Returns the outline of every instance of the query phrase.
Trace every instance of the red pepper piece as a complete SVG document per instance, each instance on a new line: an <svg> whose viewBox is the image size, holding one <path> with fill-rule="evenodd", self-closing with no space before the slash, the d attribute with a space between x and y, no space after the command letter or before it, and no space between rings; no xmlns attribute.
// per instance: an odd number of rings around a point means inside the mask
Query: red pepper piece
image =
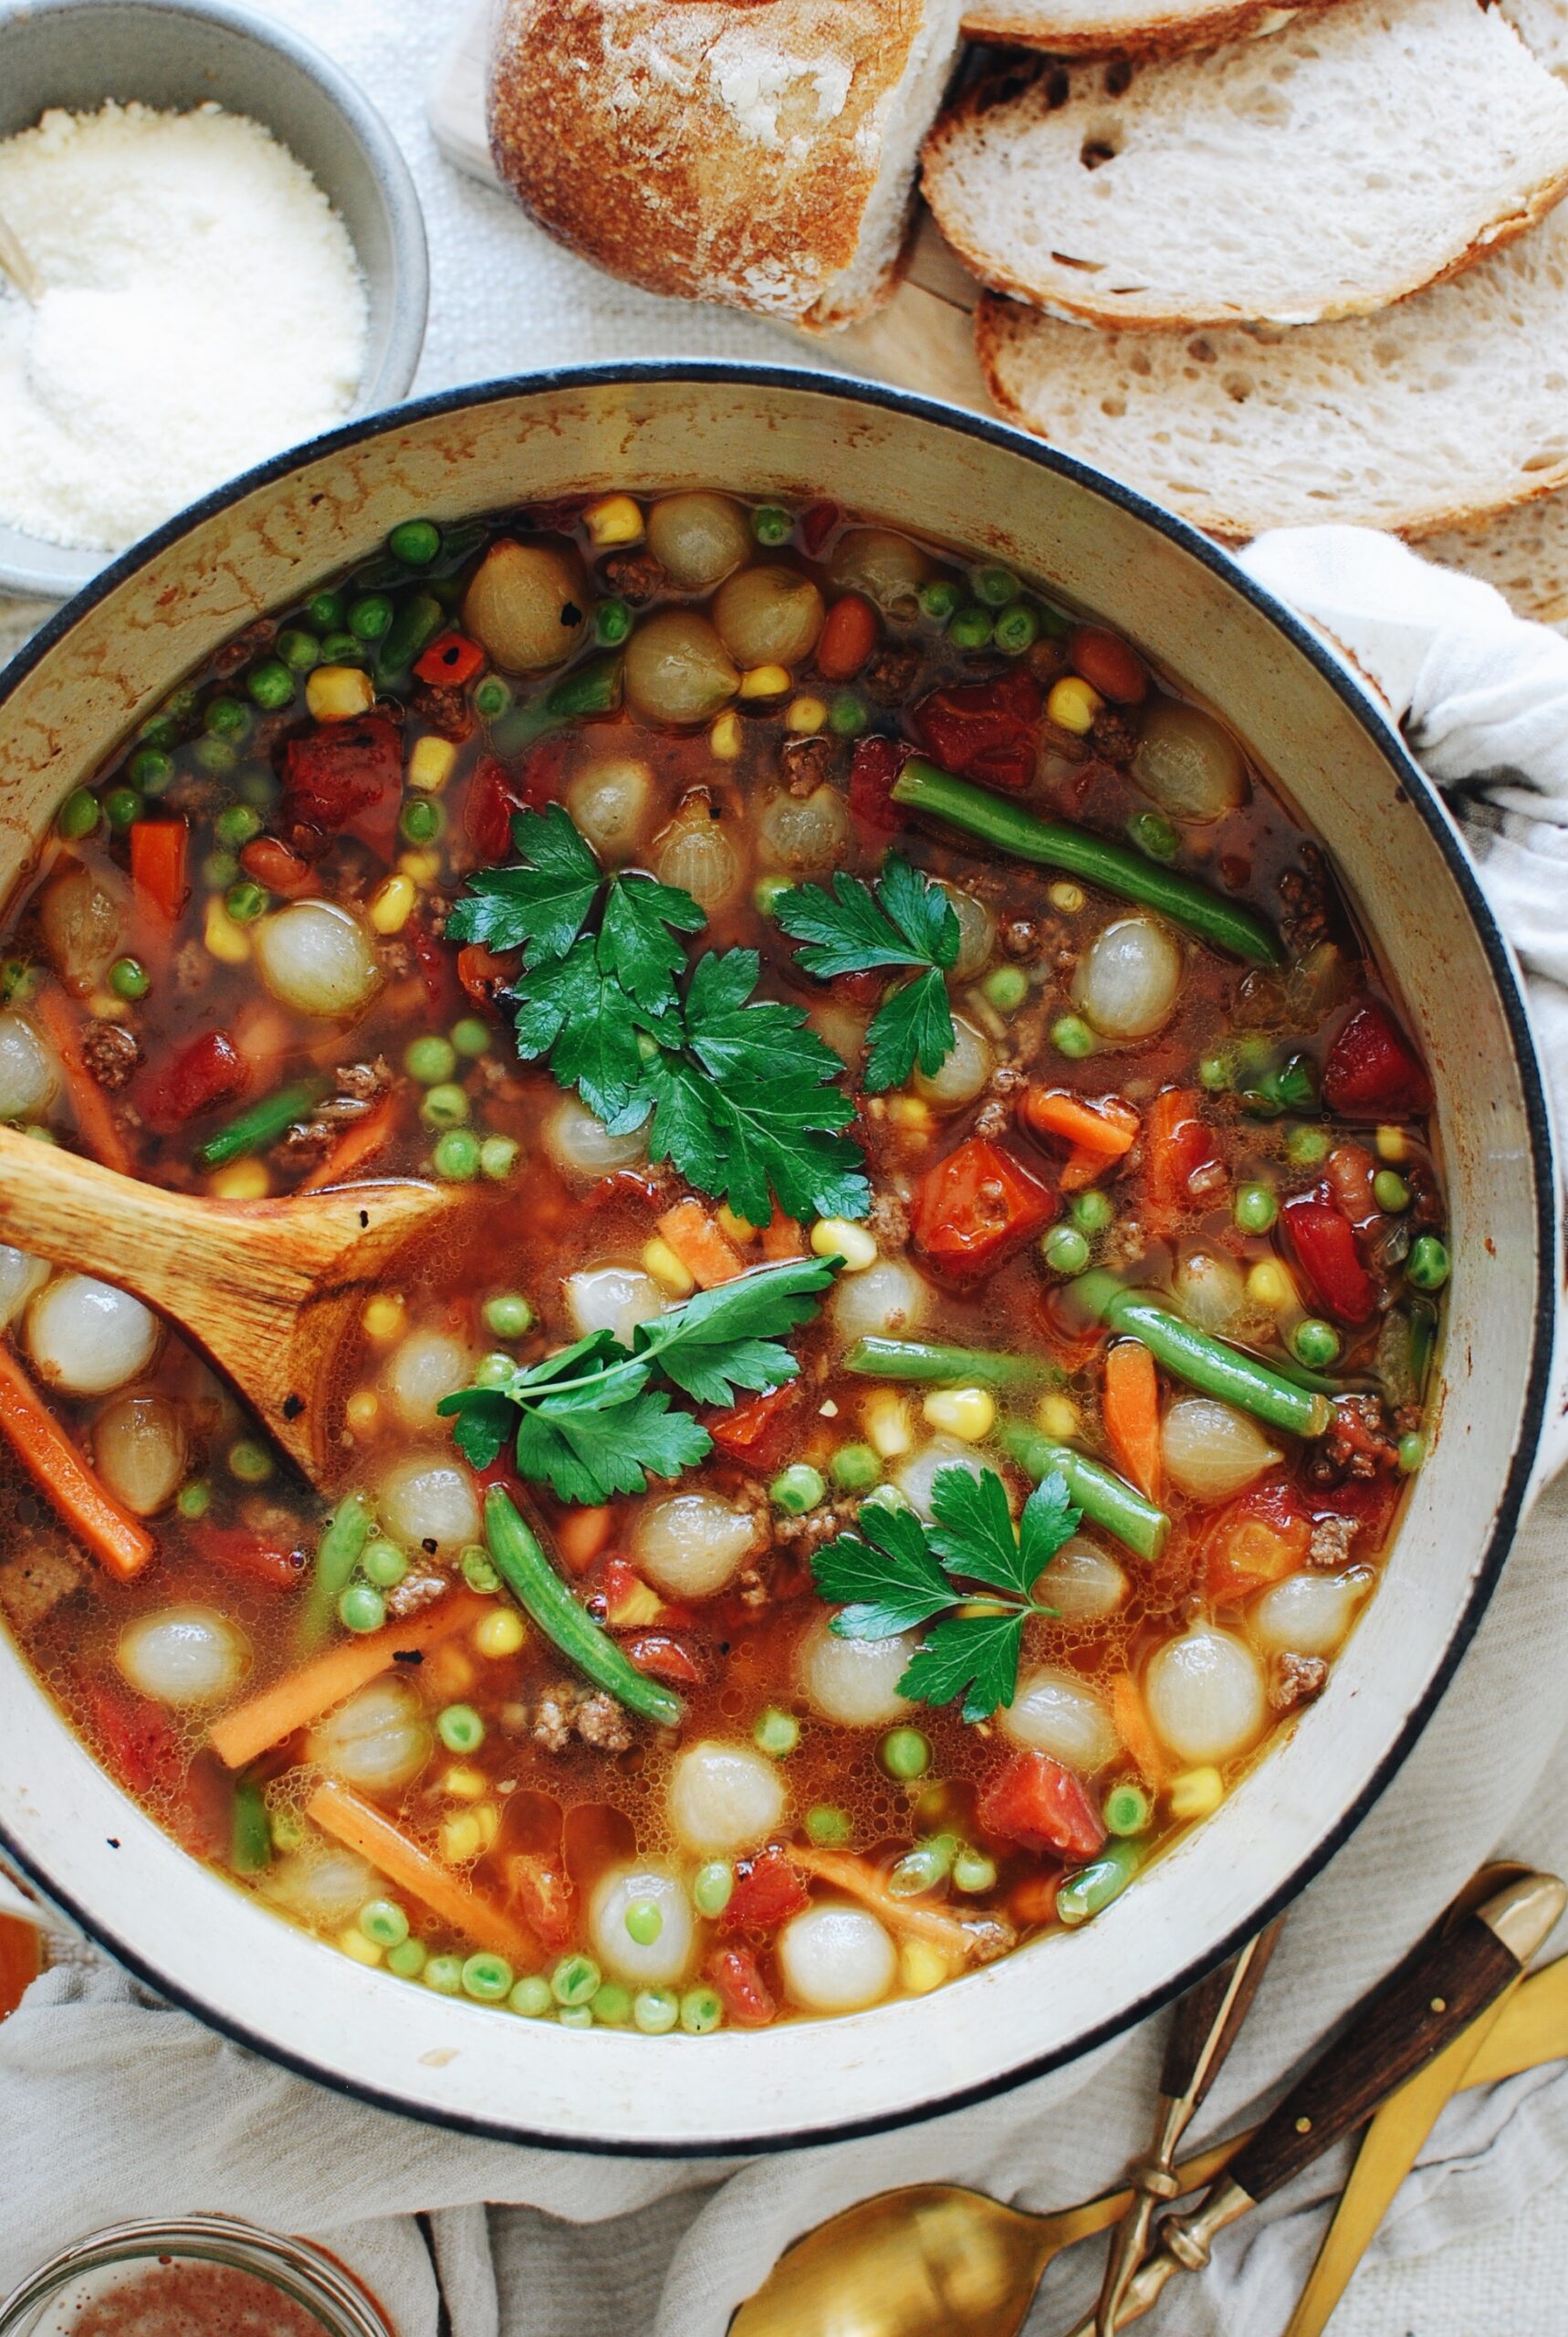
<svg viewBox="0 0 1568 2337"><path fill-rule="evenodd" d="M695 1658L678 1640L663 1631L640 1632L622 1642L622 1651L639 1672L678 1687L699 1686L703 1674Z"/></svg>
<svg viewBox="0 0 1568 2337"><path fill-rule="evenodd" d="M974 1137L929 1170L920 1188L915 1217L915 1244L931 1263L956 1279L967 1279L992 1269L1056 1216L1057 1197L999 1146Z"/></svg>
<svg viewBox="0 0 1568 2337"><path fill-rule="evenodd" d="M1019 789L1027 785L1034 772L1043 711L1040 690L1030 674L1015 668L994 680L959 686L932 693L915 710L913 719L918 736L928 752L949 770L980 783Z"/></svg>
<svg viewBox="0 0 1568 2337"><path fill-rule="evenodd" d="M852 751L848 798L852 812L868 827L883 834L896 833L904 823L903 810L892 801L892 791L904 763L915 749L907 742L878 735L860 739Z"/></svg>
<svg viewBox="0 0 1568 2337"><path fill-rule="evenodd" d="M718 1994L728 2019L737 2027L753 2028L767 2026L776 2017L778 2007L750 1948L732 1946L717 1950L706 1964L707 1975Z"/></svg>
<svg viewBox="0 0 1568 2337"><path fill-rule="evenodd" d="M811 505L803 515L800 523L801 540L808 556L816 558L837 525L841 515L839 507L831 501L823 500Z"/></svg>
<svg viewBox="0 0 1568 2337"><path fill-rule="evenodd" d="M1351 1221L1319 1190L1316 1194L1297 1196L1284 1202L1281 1215L1295 1256L1320 1302L1329 1312L1346 1324L1358 1325L1368 1320L1375 1310L1378 1292L1359 1254Z"/></svg>
<svg viewBox="0 0 1568 2337"><path fill-rule="evenodd" d="M1197 1199L1190 1181L1199 1171L1218 1164L1218 1140L1202 1117L1195 1093L1173 1087L1162 1090L1148 1111L1145 1137L1149 1199L1159 1210L1176 1215L1192 1208Z"/></svg>
<svg viewBox="0 0 1568 2337"><path fill-rule="evenodd" d="M510 1895L526 1923L547 1951L558 1952L568 1946L573 1933L572 1892L569 1877L535 1853L517 1852L505 1859L504 1869Z"/></svg>
<svg viewBox="0 0 1568 2337"><path fill-rule="evenodd" d="M464 837L476 863L490 865L507 857L510 844L510 822L515 812L521 808L521 799L504 766L494 756L486 756L476 765L465 791L462 817Z"/></svg>
<svg viewBox="0 0 1568 2337"><path fill-rule="evenodd" d="M306 737L290 739L284 749L279 823L289 844L306 860L319 859L337 836L350 835L388 861L395 852L402 777L402 738L397 725L385 715L372 712L356 719L326 725Z"/></svg>
<svg viewBox="0 0 1568 2337"><path fill-rule="evenodd" d="M130 854L131 875L137 892L169 927L176 923L189 896L190 887L187 875L188 827L184 819L136 820L130 829Z"/></svg>
<svg viewBox="0 0 1568 2337"><path fill-rule="evenodd" d="M771 1444L793 1406L797 1384L791 1382L727 1411L716 1411L705 1417L703 1423L716 1446L736 1458L754 1458L759 1450Z"/></svg>
<svg viewBox="0 0 1568 2337"><path fill-rule="evenodd" d="M988 1833L1037 1853L1056 1853L1076 1861L1095 1856L1105 1839L1105 1830L1088 1794L1077 1776L1048 1754L1030 1750L1013 1757L987 1781L978 1797L977 1813L981 1827Z"/></svg>
<svg viewBox="0 0 1568 2337"><path fill-rule="evenodd" d="M762 1852L737 1864L735 1887L720 1920L720 1931L727 1934L737 1932L773 1932L809 1904L809 1892L783 1849L771 1845Z"/></svg>
<svg viewBox="0 0 1568 2337"><path fill-rule="evenodd" d="M158 1134L170 1134L186 1122L244 1093L250 1084L250 1066L225 1031L215 1029L204 1033L191 1043L156 1075L146 1075L138 1085L136 1105L145 1123Z"/></svg>
<svg viewBox="0 0 1568 2337"><path fill-rule="evenodd" d="M438 634L414 664L413 672L418 680L439 686L463 686L482 670L486 663L485 653L476 643L453 629Z"/></svg>
<svg viewBox="0 0 1568 2337"><path fill-rule="evenodd" d="M224 1527L202 1522L193 1534L194 1547L201 1561L223 1571L278 1589L293 1588L304 1578L308 1560L306 1549L281 1537L240 1526Z"/></svg>
<svg viewBox="0 0 1568 2337"><path fill-rule="evenodd" d="M1336 1035L1324 1064L1322 1095L1330 1110L1343 1116L1374 1118L1410 1116L1428 1110L1432 1101L1431 1081L1406 1036L1382 1002L1370 999L1356 1008Z"/></svg>

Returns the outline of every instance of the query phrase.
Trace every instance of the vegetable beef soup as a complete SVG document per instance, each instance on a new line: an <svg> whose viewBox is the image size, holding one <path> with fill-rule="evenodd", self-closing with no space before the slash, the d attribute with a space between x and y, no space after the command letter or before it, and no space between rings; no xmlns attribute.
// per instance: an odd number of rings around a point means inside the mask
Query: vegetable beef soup
<svg viewBox="0 0 1568 2337"><path fill-rule="evenodd" d="M685 493L582 500L455 527L411 519L356 572L236 636L64 805L5 928L0 1119L135 1175L233 1202L399 1175L465 1187L457 1231L368 1300L331 1401L338 1479L327 1498L300 1483L196 1353L131 1297L0 1249L0 1608L93 1755L188 1850L365 1966L533 2018L704 2033L921 1994L1040 1934L1092 1921L1318 1697L1378 1575L1406 1474L1417 1468L1448 1259L1427 1073L1325 859L1229 732L1106 630L1003 571L838 511Z"/></svg>

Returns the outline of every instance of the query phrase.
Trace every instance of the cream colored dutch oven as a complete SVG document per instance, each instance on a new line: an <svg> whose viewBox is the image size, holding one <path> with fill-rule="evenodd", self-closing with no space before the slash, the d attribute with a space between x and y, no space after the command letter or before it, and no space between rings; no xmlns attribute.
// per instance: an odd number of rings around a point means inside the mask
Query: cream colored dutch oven
<svg viewBox="0 0 1568 2337"><path fill-rule="evenodd" d="M1410 1747L1469 1640L1510 1546L1543 1410L1555 1269L1547 1124L1516 975L1450 823L1393 732L1338 663L1207 540L1151 504L1017 433L894 393L793 372L673 363L547 376L463 391L350 426L212 497L119 561L55 621L13 669L0 708L0 890L8 890L62 798L168 690L235 629L368 553L410 512L448 519L588 489L725 486L757 497L800 490L993 554L1109 620L1231 722L1322 835L1381 946L1433 1063L1452 1209L1453 1278L1439 1427L1379 1592L1335 1668L1328 1692L1232 1797L1082 1933L1047 1939L935 1993L834 2022L665 2039L514 2020L370 1972L285 1923L181 1852L97 1769L0 1633L0 1848L131 1967L212 2024L316 2078L403 2112L509 2137L618 2151L726 2152L849 2135L974 2101L1084 2051L1155 2007L1301 1887L1367 1810Z"/></svg>

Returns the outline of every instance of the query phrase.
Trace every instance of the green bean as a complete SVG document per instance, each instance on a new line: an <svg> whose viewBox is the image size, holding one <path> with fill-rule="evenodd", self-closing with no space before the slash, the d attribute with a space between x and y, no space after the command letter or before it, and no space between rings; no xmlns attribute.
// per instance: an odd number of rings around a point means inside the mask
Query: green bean
<svg viewBox="0 0 1568 2337"><path fill-rule="evenodd" d="M915 757L905 763L892 791L894 802L946 822L999 851L1041 865L1061 867L1114 895L1150 907L1218 947L1260 964L1279 964L1284 956L1274 930L1254 913L1124 845L1061 822L1042 822L1027 809L963 780L922 759Z"/></svg>
<svg viewBox="0 0 1568 2337"><path fill-rule="evenodd" d="M236 1872L248 1875L262 1871L270 1864L273 1848L270 1825L261 1789L254 1780L243 1778L235 1784L231 1814L231 1865Z"/></svg>
<svg viewBox="0 0 1568 2337"><path fill-rule="evenodd" d="M1118 1332L1139 1338L1169 1372L1204 1393L1237 1406L1275 1428L1308 1438L1322 1435L1333 1420L1333 1408L1326 1395L1307 1390L1249 1353L1190 1325L1170 1308L1120 1284L1110 1273L1097 1268L1068 1286L1071 1293L1086 1311Z"/></svg>
<svg viewBox="0 0 1568 2337"><path fill-rule="evenodd" d="M314 1571L302 1621L302 1636L308 1644L321 1640L335 1613L338 1599L350 1582L372 1530L373 1520L363 1496L351 1493L337 1505L318 1546Z"/></svg>
<svg viewBox="0 0 1568 2337"><path fill-rule="evenodd" d="M1063 1475L1072 1502L1087 1519L1103 1528L1138 1556L1152 1562L1160 1556L1170 1529L1170 1519L1101 1462L1022 1422L1005 1422L1000 1430L1001 1441L1013 1459L1038 1483L1055 1472Z"/></svg>
<svg viewBox="0 0 1568 2337"><path fill-rule="evenodd" d="M256 1103L195 1149L194 1165L201 1169L213 1169L235 1159L263 1150L277 1140L295 1121L305 1117L327 1092L331 1083L323 1077L315 1077L287 1086Z"/></svg>
<svg viewBox="0 0 1568 2337"><path fill-rule="evenodd" d="M944 1385L972 1384L1000 1389L1061 1378L1056 1367L1038 1358L938 1344L869 1336L857 1340L843 1357L843 1368L855 1374L881 1379Z"/></svg>
<svg viewBox="0 0 1568 2337"><path fill-rule="evenodd" d="M485 1505L486 1536L492 1560L509 1590L553 1644L592 1682L629 1709L664 1726L676 1726L685 1714L682 1699L636 1670L612 1639L596 1624L557 1574L540 1543L502 1487L491 1486Z"/></svg>
<svg viewBox="0 0 1568 2337"><path fill-rule="evenodd" d="M446 613L440 602L426 591L411 594L397 610L380 641L377 655L377 676L393 676L408 668L443 628Z"/></svg>
<svg viewBox="0 0 1568 2337"><path fill-rule="evenodd" d="M1059 1920L1069 1927L1076 1927L1102 1911L1126 1888L1136 1871L1143 1853L1133 1839L1121 1839L1111 1841L1102 1854L1062 1883L1057 1891L1056 1910Z"/></svg>
<svg viewBox="0 0 1568 2337"><path fill-rule="evenodd" d="M591 658L566 673L549 691L545 703L550 714L566 718L611 713L621 706L622 657L619 653Z"/></svg>
<svg viewBox="0 0 1568 2337"><path fill-rule="evenodd" d="M491 723L491 743L499 755L512 755L535 743L539 738L563 727L567 717L551 710L547 697L541 697L521 705L515 705Z"/></svg>

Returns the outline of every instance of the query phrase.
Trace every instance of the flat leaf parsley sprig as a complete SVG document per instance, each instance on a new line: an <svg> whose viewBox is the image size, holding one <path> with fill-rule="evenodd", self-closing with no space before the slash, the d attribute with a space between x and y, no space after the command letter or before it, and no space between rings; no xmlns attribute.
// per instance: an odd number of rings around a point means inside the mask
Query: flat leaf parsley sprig
<svg viewBox="0 0 1568 2337"><path fill-rule="evenodd" d="M812 1561L815 1585L821 1596L842 1606L829 1626L840 1637L879 1640L933 1623L897 1684L901 1695L935 1705L964 1697L962 1718L977 1723L1014 1700L1025 1623L1057 1612L1033 1596L1041 1574L1081 1522L1061 1473L1051 1472L1030 1493L1015 1530L1005 1484L997 1472L950 1466L936 1472L930 1501L936 1523L928 1528L912 1510L863 1502L855 1529L821 1546Z"/></svg>
<svg viewBox="0 0 1568 2337"><path fill-rule="evenodd" d="M454 1440L473 1468L486 1470L513 1438L519 1475L548 1483L562 1501L596 1505L614 1493L643 1492L648 1474L671 1478L705 1459L713 1445L707 1430L690 1412L672 1408L671 1389L710 1407L732 1407L738 1389L761 1393L796 1378L800 1364L778 1336L812 1318L840 1261L812 1258L765 1265L695 1295L636 1329L630 1349L607 1331L596 1332L495 1385L472 1387L444 1399L438 1410L455 1420Z"/></svg>
<svg viewBox="0 0 1568 2337"><path fill-rule="evenodd" d="M779 896L774 909L785 933L810 945L797 953L804 969L822 979L876 969L919 969L913 980L898 986L882 1003L867 1029L866 1088L877 1093L905 1083L916 1064L927 1077L934 1075L956 1045L956 1032L945 977L957 960L961 936L956 911L943 888L894 854L873 886L839 871L831 893L818 886L796 886Z"/></svg>

